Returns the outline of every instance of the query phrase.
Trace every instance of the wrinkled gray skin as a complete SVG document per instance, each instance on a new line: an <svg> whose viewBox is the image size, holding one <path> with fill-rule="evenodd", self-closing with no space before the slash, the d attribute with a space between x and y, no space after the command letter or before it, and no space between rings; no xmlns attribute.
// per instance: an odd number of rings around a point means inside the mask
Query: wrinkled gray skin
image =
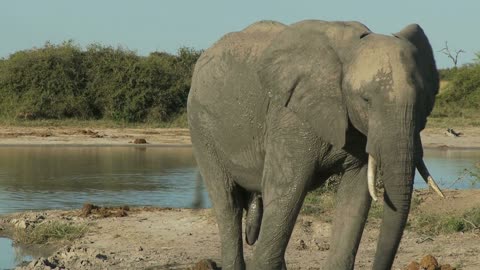
<svg viewBox="0 0 480 270"><path fill-rule="evenodd" d="M385 206L373 269L390 269L400 242L409 212L416 160L423 156L419 132L425 127L426 119L432 109L438 89L438 76L431 47L422 29L417 25L410 25L392 36L376 34L358 22L327 22L309 20L288 26L275 22L266 21L253 24L242 31L228 34L202 54L196 65L188 101L188 116L195 156L204 179L217 217L222 244L223 269L245 269L242 242L242 209L248 209L246 234L247 242L252 244L257 240L252 260L253 270L285 269L284 253L306 193L322 185L330 175L340 173L342 177L338 193L328 264L321 269L353 269L356 254L371 203L367 185L367 162L369 153L376 159L385 190L384 196Z"/></svg>

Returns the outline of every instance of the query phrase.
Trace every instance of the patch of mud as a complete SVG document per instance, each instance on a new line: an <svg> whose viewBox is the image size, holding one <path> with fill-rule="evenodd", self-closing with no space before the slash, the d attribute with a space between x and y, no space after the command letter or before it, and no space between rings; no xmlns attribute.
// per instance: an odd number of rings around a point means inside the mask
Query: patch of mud
<svg viewBox="0 0 480 270"><path fill-rule="evenodd" d="M424 256L419 263L417 261L413 261L403 270L455 270L456 268L451 266L450 264L444 264L440 265L436 258L432 255L428 255Z"/></svg>
<svg viewBox="0 0 480 270"><path fill-rule="evenodd" d="M128 216L128 211L130 211L130 207L128 206L114 207L103 207L88 203L85 203L82 208L81 211L81 216L84 217L104 218L111 217L123 217Z"/></svg>

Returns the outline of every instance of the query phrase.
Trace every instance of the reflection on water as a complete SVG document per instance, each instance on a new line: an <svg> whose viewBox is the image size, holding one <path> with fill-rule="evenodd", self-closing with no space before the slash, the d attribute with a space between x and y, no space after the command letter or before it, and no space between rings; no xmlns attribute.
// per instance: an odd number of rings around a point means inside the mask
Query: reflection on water
<svg viewBox="0 0 480 270"><path fill-rule="evenodd" d="M9 146L0 148L0 213L13 212L32 209L73 208L81 207L83 203L88 202L104 205L149 205L169 207L187 207L191 205L195 183L196 167L191 148L187 147L139 147L57 146Z"/></svg>
<svg viewBox="0 0 480 270"><path fill-rule="evenodd" d="M480 188L479 179L471 175L470 172L480 174L480 150L467 150L449 149L445 150L439 149L425 149L424 154L424 160L432 175L441 188L448 189L459 189ZM418 188L426 188L427 186L417 171L415 179L415 186Z"/></svg>
<svg viewBox="0 0 480 270"><path fill-rule="evenodd" d="M78 208L85 202L103 205L149 205L165 207L191 207L195 186L195 178L197 171L191 147L117 146L1 146L0 151L0 214L28 210ZM455 182L466 168L470 170L478 170L474 164L480 161L480 151L454 150L438 150L426 149L425 154L425 161L431 172L442 188L471 188L470 183L473 178L467 175L460 181ZM418 174L414 185L418 188L427 187ZM205 190L203 190L204 201L208 201Z"/></svg>

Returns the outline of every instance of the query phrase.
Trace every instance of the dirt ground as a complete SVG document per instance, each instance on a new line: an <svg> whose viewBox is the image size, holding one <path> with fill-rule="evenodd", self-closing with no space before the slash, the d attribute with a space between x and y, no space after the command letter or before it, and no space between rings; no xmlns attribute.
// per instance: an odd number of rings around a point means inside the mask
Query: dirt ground
<svg viewBox="0 0 480 270"><path fill-rule="evenodd" d="M89 231L83 238L62 245L51 257L36 260L20 269L49 269L54 266L58 267L63 266L69 269L189 269L202 259L209 259L220 263L220 242L214 217L211 210L207 209L196 210L192 209L127 208L126 214L105 215L103 211L98 215L85 216L85 210L60 211L56 210L37 212L18 213L2 217L0 225L6 228L13 226L11 221L26 220L28 224L58 220L79 224L88 224ZM412 261L418 261L427 254L433 255L440 264L447 264L465 270L480 270L480 232L455 233L436 236L420 234L408 229L404 235L393 269L404 269ZM287 266L291 269L321 269L328 255L331 224L324 221L326 217L300 215L286 253ZM446 191L447 199L442 199L431 192L423 191L417 193L420 203L415 214L425 213L446 214L456 211L463 211L472 207L480 207L480 190L468 190L464 191ZM374 220L367 225L357 257L356 269L371 269L379 230L379 222ZM245 244L247 264L254 248Z"/></svg>
<svg viewBox="0 0 480 270"><path fill-rule="evenodd" d="M0 127L0 145L127 145L135 143L136 140L144 139L147 144L156 145L186 145L191 144L190 137L188 129L168 128L153 128L149 129L135 128L106 128L70 127L20 127L12 126Z"/></svg>
<svg viewBox="0 0 480 270"><path fill-rule="evenodd" d="M43 145L52 144L59 145L63 144L76 145L128 145L133 143L137 139L145 139L148 144L155 145L187 145L191 143L188 129L183 129L173 128L169 129L161 128L100 128L76 127L20 127L12 126L0 127L0 145L35 145L39 144ZM438 128L431 128L425 129L422 133L422 140L424 147L435 148L433 147L450 148L480 148L480 128L464 128L455 131L463 133L460 137L452 137L445 134L446 130Z"/></svg>

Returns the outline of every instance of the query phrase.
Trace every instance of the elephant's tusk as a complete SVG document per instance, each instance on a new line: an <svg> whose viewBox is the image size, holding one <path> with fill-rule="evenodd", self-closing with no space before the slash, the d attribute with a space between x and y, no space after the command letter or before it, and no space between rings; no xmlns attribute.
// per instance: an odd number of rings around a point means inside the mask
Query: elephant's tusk
<svg viewBox="0 0 480 270"><path fill-rule="evenodd" d="M377 165L375 159L374 160L373 156L369 155L368 162L368 169L367 173L368 183L368 188L370 195L374 201L377 201L378 199L376 193L376 175Z"/></svg>
<svg viewBox="0 0 480 270"><path fill-rule="evenodd" d="M430 187L437 193L440 197L445 198L444 194L443 193L430 174L422 158L420 160L416 162L416 165L417 169L422 177L428 185Z"/></svg>

